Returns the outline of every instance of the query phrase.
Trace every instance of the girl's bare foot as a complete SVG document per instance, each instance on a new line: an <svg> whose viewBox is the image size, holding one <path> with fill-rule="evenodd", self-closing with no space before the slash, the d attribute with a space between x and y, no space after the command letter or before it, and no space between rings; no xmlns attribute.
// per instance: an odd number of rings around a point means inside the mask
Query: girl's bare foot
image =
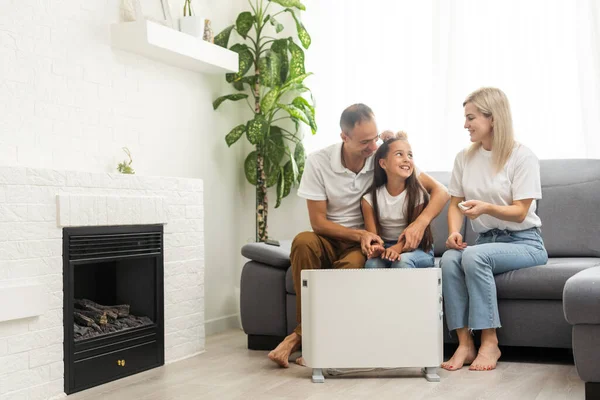
<svg viewBox="0 0 600 400"><path fill-rule="evenodd" d="M303 357L301 356L295 360L295 363L301 366L306 367L306 363Z"/></svg>
<svg viewBox="0 0 600 400"><path fill-rule="evenodd" d="M478 371L487 371L492 370L496 368L497 362L501 355L501 352L497 345L490 344L488 345L482 345L479 350L477 356L470 366L469 370Z"/></svg>
<svg viewBox="0 0 600 400"><path fill-rule="evenodd" d="M473 342L469 344L465 345L459 345L459 346L451 358L447 361L441 364L441 367L449 371L455 371L461 369L465 365L471 364L475 360L477 353Z"/></svg>
<svg viewBox="0 0 600 400"><path fill-rule="evenodd" d="M273 350L268 354L269 358L283 368L287 368L289 365L288 359L290 355L300 347L301 341L301 336L294 332L289 335Z"/></svg>

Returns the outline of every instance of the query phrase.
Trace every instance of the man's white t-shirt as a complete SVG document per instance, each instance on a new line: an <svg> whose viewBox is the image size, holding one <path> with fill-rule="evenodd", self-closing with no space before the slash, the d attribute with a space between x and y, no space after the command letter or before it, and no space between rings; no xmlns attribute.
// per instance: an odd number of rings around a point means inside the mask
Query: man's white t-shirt
<svg viewBox="0 0 600 400"><path fill-rule="evenodd" d="M364 221L360 206L360 201L362 197L372 185L374 172L374 155L367 158L363 169L357 174L342 165L341 156L343 141L310 154L307 159L298 191L299 196L308 200L327 201L327 219L348 228L359 229L364 229ZM418 177L421 172L415 165L414 172Z"/></svg>
<svg viewBox="0 0 600 400"><path fill-rule="evenodd" d="M344 167L341 161L342 142L326 147L308 156L298 191L299 196L308 200L322 201L327 199L327 219L348 228L363 229L364 223L360 207L360 199L373 183L373 156L368 157L361 171L357 174Z"/></svg>
<svg viewBox="0 0 600 400"><path fill-rule="evenodd" d="M456 156L449 189L451 195L457 197L463 197L467 200L478 200L497 205L512 205L513 201L534 198L524 221L520 223L501 220L490 215L484 214L471 221L474 232L481 233L494 229L517 231L541 226L541 219L535 214L536 206L536 199L542 198L539 161L535 155L529 148L517 143L504 167L500 172L496 173L492 158L492 152L484 150L481 146L469 159L467 155L468 149L461 151Z"/></svg>
<svg viewBox="0 0 600 400"><path fill-rule="evenodd" d="M399 236L408 224L406 217L407 190L406 189L396 196L392 196L388 191L386 185L383 185L376 190L378 213L378 219L381 230L379 234L381 238L387 241L397 241ZM373 203L371 193L367 193L363 198L373 207ZM421 205L425 201L421 192L420 198L415 207Z"/></svg>

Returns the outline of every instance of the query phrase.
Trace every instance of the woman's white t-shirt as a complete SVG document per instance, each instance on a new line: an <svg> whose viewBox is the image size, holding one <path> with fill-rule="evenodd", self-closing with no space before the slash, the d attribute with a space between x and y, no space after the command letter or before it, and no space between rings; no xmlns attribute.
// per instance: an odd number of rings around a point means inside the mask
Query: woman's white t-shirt
<svg viewBox="0 0 600 400"><path fill-rule="evenodd" d="M376 190L377 202L379 213L378 218L381 231L379 234L381 238L387 241L397 241L399 236L408 224L406 217L406 212L407 190L402 191L398 196L391 196L384 184ZM367 193L362 197L373 207L372 197L371 193ZM415 207L424 203L422 192L420 198Z"/></svg>
<svg viewBox="0 0 600 400"><path fill-rule="evenodd" d="M513 201L534 198L524 221L520 223L501 220L490 215L484 214L471 221L474 232L481 233L494 229L517 231L541 226L541 220L536 214L536 199L542 198L539 162L534 153L529 148L517 143L504 167L500 172L496 173L492 158L492 152L484 150L481 146L469 159L467 149L460 152L456 156L449 189L451 195L457 197L463 197L467 200L478 200L497 205L512 205Z"/></svg>

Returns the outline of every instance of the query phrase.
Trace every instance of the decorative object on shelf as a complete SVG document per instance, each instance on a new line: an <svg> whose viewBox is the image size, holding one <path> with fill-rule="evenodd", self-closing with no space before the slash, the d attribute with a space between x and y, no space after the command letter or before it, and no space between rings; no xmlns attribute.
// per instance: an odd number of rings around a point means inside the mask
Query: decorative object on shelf
<svg viewBox="0 0 600 400"><path fill-rule="evenodd" d="M213 31L211 26L211 22L209 19L205 19L204 24L204 30L202 39L207 42L214 43L214 36Z"/></svg>
<svg viewBox="0 0 600 400"><path fill-rule="evenodd" d="M200 16L196 16L192 7L191 0L185 0L183 11L183 16L180 20L180 31L187 34L191 35L199 39L203 38L204 28L204 18Z"/></svg>
<svg viewBox="0 0 600 400"><path fill-rule="evenodd" d="M130 151L127 147L122 147L123 151L125 152L129 159L129 162L126 160L118 164L117 169L120 173L125 174L135 174L135 172L131 166L132 162L131 152Z"/></svg>
<svg viewBox="0 0 600 400"><path fill-rule="evenodd" d="M312 134L316 134L315 110L311 90L302 82L312 73L305 73L304 50L288 35L281 38L272 37L282 32L285 26L276 19L278 15L289 13L295 22L298 37L301 45L306 49L310 46L311 38L296 13L306 7L298 0L248 0L252 11L246 11L239 14L235 23L225 29L214 38L214 44L227 48L232 30L249 43L237 43L228 48L239 54L239 69L237 73L226 74L226 79L238 92L219 97L212 103L215 110L226 100L234 101L245 100L253 113L253 119L234 128L225 137L226 145L231 146L245 134L248 140L256 148L245 158L244 167L247 180L256 187L256 240L262 242L268 240L267 217L268 211L267 188L276 185L277 199L275 208L279 207L282 199L289 194L292 186L299 183L304 169L305 153L299 131L302 122L311 128ZM289 120L294 124L282 125L282 120ZM249 95L255 101L252 106L248 100ZM301 95L309 93L310 101Z"/></svg>
<svg viewBox="0 0 600 400"><path fill-rule="evenodd" d="M121 19L125 22L129 22L143 20L144 18L141 7L140 0L122 0L121 13Z"/></svg>
<svg viewBox="0 0 600 400"><path fill-rule="evenodd" d="M123 0L126 1L133 1L138 3L139 13L143 15L143 17L136 17L136 20L147 20L162 24L162 25L173 28L173 23L170 10L169 0Z"/></svg>

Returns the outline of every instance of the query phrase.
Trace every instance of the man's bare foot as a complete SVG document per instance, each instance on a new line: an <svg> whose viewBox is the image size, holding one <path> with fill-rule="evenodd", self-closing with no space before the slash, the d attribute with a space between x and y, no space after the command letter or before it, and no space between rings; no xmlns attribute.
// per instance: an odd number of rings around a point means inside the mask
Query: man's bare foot
<svg viewBox="0 0 600 400"><path fill-rule="evenodd" d="M306 367L306 363L303 357L301 356L295 360L295 363L301 366Z"/></svg>
<svg viewBox="0 0 600 400"><path fill-rule="evenodd" d="M469 370L478 371L487 371L492 370L496 368L497 362L501 355L501 352L497 345L489 344L491 345L482 345L480 348L476 358L471 364Z"/></svg>
<svg viewBox="0 0 600 400"><path fill-rule="evenodd" d="M471 343L467 345L459 345L459 346L451 358L447 361L441 364L441 367L449 371L455 371L461 369L463 365L467 365L471 363L475 360L476 356L476 350L474 345L471 341Z"/></svg>
<svg viewBox="0 0 600 400"><path fill-rule="evenodd" d="M300 347L301 341L301 336L294 332L289 335L273 350L268 354L269 358L280 366L286 368L289 366L288 357L295 351Z"/></svg>

